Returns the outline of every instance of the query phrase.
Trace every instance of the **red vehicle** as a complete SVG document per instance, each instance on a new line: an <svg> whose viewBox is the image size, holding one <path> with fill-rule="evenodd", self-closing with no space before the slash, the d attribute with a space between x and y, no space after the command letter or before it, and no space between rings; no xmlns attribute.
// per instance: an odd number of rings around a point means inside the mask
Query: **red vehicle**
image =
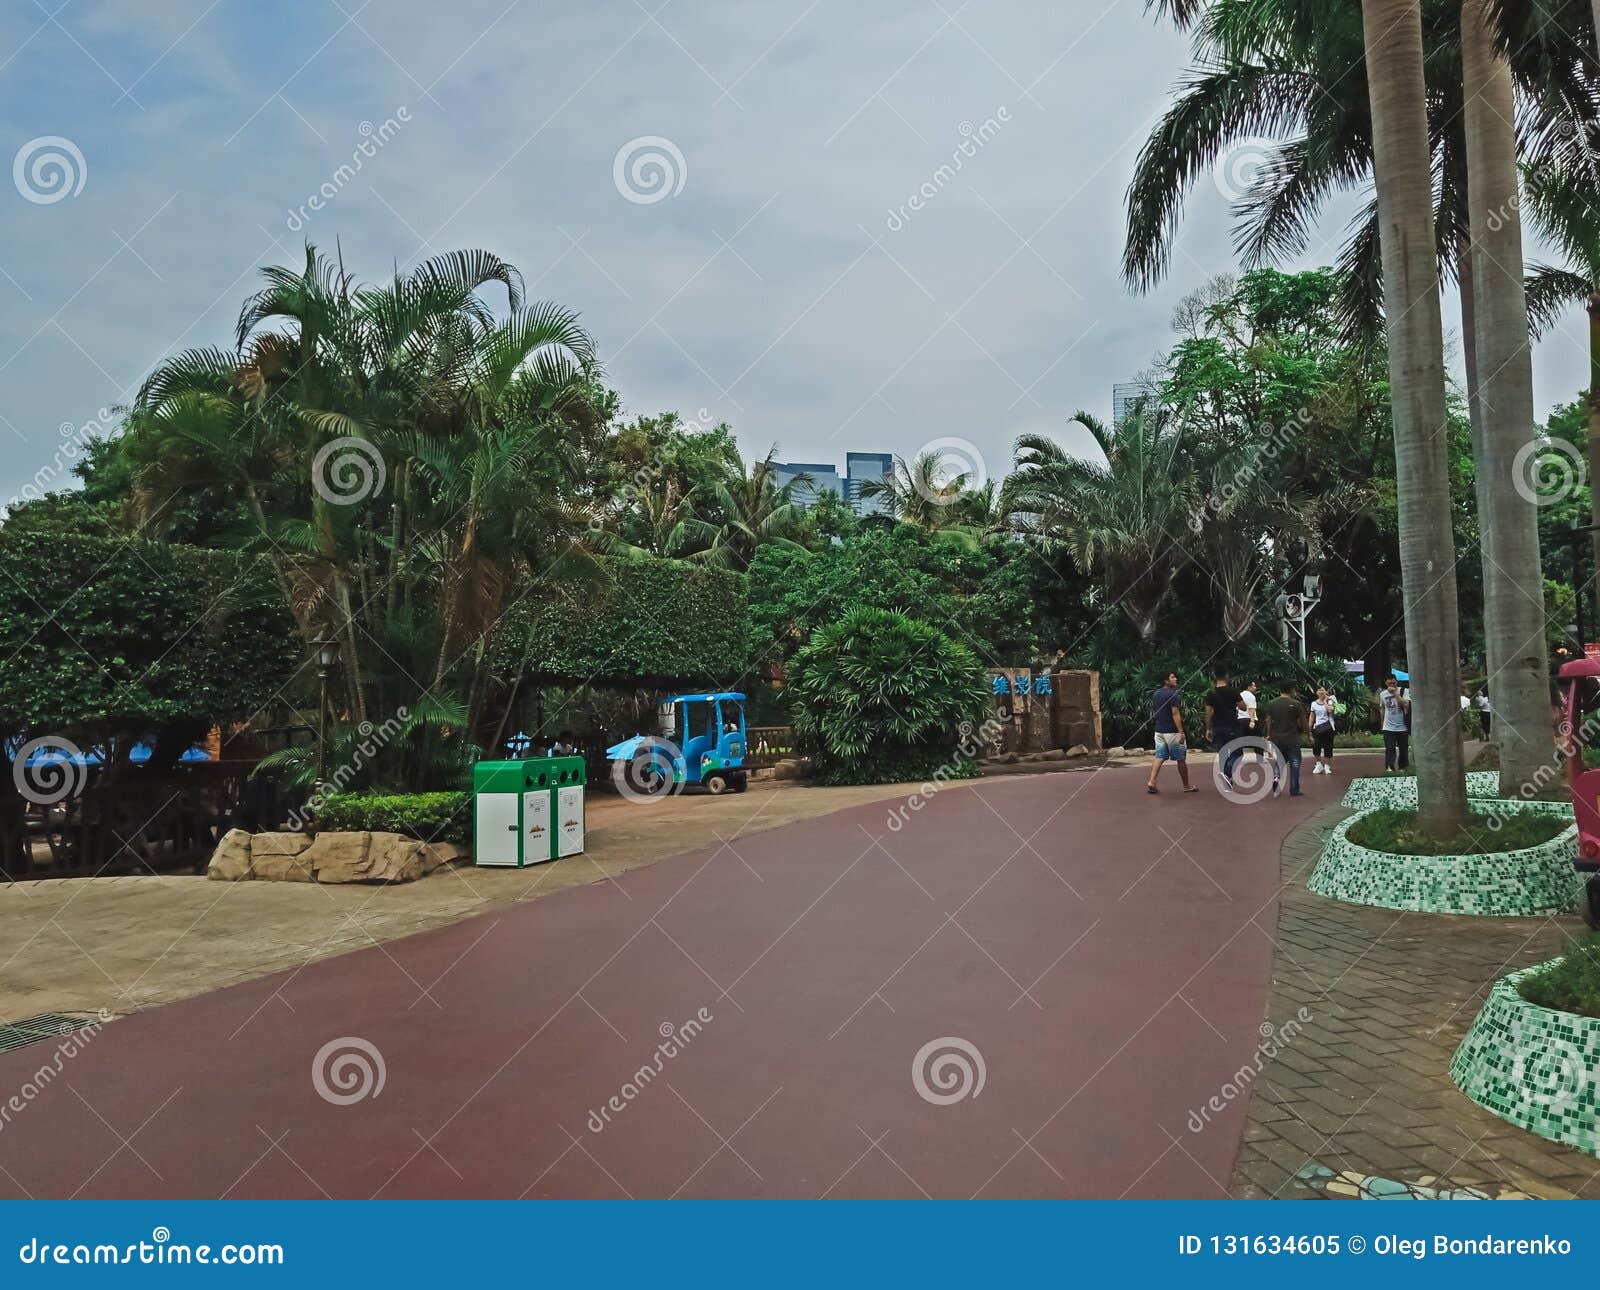
<svg viewBox="0 0 1600 1290"><path fill-rule="evenodd" d="M1582 911L1590 928L1600 928L1600 768L1591 769L1585 766L1584 750L1595 728L1600 728L1600 644L1585 644L1585 657L1564 663L1559 670L1561 693L1557 735L1561 743L1578 831L1578 853L1575 863L1579 872L1587 876L1586 896Z"/></svg>

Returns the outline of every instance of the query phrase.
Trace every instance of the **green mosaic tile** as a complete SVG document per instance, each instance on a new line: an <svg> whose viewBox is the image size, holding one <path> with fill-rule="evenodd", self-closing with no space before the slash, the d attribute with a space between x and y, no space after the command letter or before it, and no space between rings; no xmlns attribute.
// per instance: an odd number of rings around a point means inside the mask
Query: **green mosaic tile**
<svg viewBox="0 0 1600 1290"><path fill-rule="evenodd" d="M1573 867L1577 844L1576 824L1547 842L1521 850L1470 856L1423 857L1394 855L1357 846L1347 839L1348 828L1365 812L1359 812L1337 825L1329 834L1307 888L1316 894L1346 902L1412 911L1495 916L1521 916L1565 912L1576 908L1583 882ZM1558 814L1560 803L1477 800L1470 804L1474 813L1485 817L1500 812Z"/></svg>
<svg viewBox="0 0 1600 1290"><path fill-rule="evenodd" d="M1475 1102L1512 1123L1549 1139L1600 1156L1600 1118L1596 1095L1600 1080L1600 1020L1549 1010L1522 1000L1515 983L1536 966L1498 980L1451 1062L1450 1075L1457 1087Z"/></svg>
<svg viewBox="0 0 1600 1290"><path fill-rule="evenodd" d="M1416 806L1416 778L1411 776L1373 776L1353 779L1341 803L1350 810L1366 810L1381 806ZM1498 799L1499 783L1497 771L1472 771L1466 773L1467 794L1471 798ZM1547 810L1551 813L1572 813L1570 802L1530 802L1517 804Z"/></svg>

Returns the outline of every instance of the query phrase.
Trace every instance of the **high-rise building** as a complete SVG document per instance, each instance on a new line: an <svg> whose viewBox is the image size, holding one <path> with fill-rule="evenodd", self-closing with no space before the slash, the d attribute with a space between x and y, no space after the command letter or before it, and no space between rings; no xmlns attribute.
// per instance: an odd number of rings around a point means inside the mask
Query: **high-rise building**
<svg viewBox="0 0 1600 1290"><path fill-rule="evenodd" d="M824 492L831 492L843 498L846 494L844 481L840 477L836 466L831 463L784 463L778 462L774 464L776 482L780 488L794 482L802 475L807 477L807 481L797 485L793 492L793 499L796 506L803 510Z"/></svg>
<svg viewBox="0 0 1600 1290"><path fill-rule="evenodd" d="M893 455L886 453L846 452L846 499L858 516L883 514L886 508L886 500L881 494L863 495L862 484L869 482L880 483L893 474Z"/></svg>
<svg viewBox="0 0 1600 1290"><path fill-rule="evenodd" d="M1144 378L1132 381L1114 383L1112 387L1113 403L1113 426L1120 424L1133 404L1144 398L1153 397L1157 394L1157 387L1154 381Z"/></svg>
<svg viewBox="0 0 1600 1290"><path fill-rule="evenodd" d="M823 492L830 492L842 498L858 516L879 515L885 510L882 496L862 496L862 485L869 481L881 481L892 473L894 459L892 454L851 452L846 454L846 469L843 477L834 463L774 462L775 478L780 488L805 475L809 482L797 486L792 493L794 504L801 510L807 509Z"/></svg>

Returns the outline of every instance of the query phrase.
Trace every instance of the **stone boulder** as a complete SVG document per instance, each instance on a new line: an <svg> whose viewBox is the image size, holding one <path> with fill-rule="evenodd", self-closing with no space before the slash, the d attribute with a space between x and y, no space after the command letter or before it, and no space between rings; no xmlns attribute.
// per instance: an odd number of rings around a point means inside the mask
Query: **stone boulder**
<svg viewBox="0 0 1600 1290"><path fill-rule="evenodd" d="M394 883L414 881L446 865L453 864L465 858L464 849L452 843L427 843L399 834L384 832L319 833L307 853L312 861L315 880L320 883Z"/></svg>
<svg viewBox="0 0 1600 1290"><path fill-rule="evenodd" d="M313 840L306 834L285 832L255 834L251 839L251 877L256 880L273 881L313 881L313 869L308 855Z"/></svg>
<svg viewBox="0 0 1600 1290"><path fill-rule="evenodd" d="M207 872L208 879L223 881L240 881L251 877L252 836L243 829L231 829L221 839L208 865Z"/></svg>
<svg viewBox="0 0 1600 1290"><path fill-rule="evenodd" d="M1073 745L1067 749L1065 755L1069 758L1088 757L1091 753L1091 749L1085 744L1080 743Z"/></svg>
<svg viewBox="0 0 1600 1290"><path fill-rule="evenodd" d="M235 828L223 837L208 866L208 878L226 881L253 880L334 883L391 883L413 881L441 868L471 859L467 849L451 842L427 843L398 834L381 832L325 832L314 836L285 832L254 834Z"/></svg>

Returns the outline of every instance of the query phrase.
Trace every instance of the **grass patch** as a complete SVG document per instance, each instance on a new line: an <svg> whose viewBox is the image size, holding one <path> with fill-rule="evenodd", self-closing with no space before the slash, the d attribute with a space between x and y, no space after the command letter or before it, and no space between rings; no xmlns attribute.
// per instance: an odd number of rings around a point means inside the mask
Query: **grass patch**
<svg viewBox="0 0 1600 1290"><path fill-rule="evenodd" d="M1452 837L1439 840L1423 830L1416 809L1379 808L1364 815L1351 824L1346 835L1352 844L1372 850L1407 856L1461 856L1516 851L1547 841L1570 827L1570 821L1559 817L1518 813L1499 817L1499 828L1491 828L1489 815L1475 816L1472 823Z"/></svg>
<svg viewBox="0 0 1600 1290"><path fill-rule="evenodd" d="M1600 934L1594 934L1576 945L1558 960L1523 977L1518 983L1518 991L1524 1000L1544 1008L1600 1018Z"/></svg>

